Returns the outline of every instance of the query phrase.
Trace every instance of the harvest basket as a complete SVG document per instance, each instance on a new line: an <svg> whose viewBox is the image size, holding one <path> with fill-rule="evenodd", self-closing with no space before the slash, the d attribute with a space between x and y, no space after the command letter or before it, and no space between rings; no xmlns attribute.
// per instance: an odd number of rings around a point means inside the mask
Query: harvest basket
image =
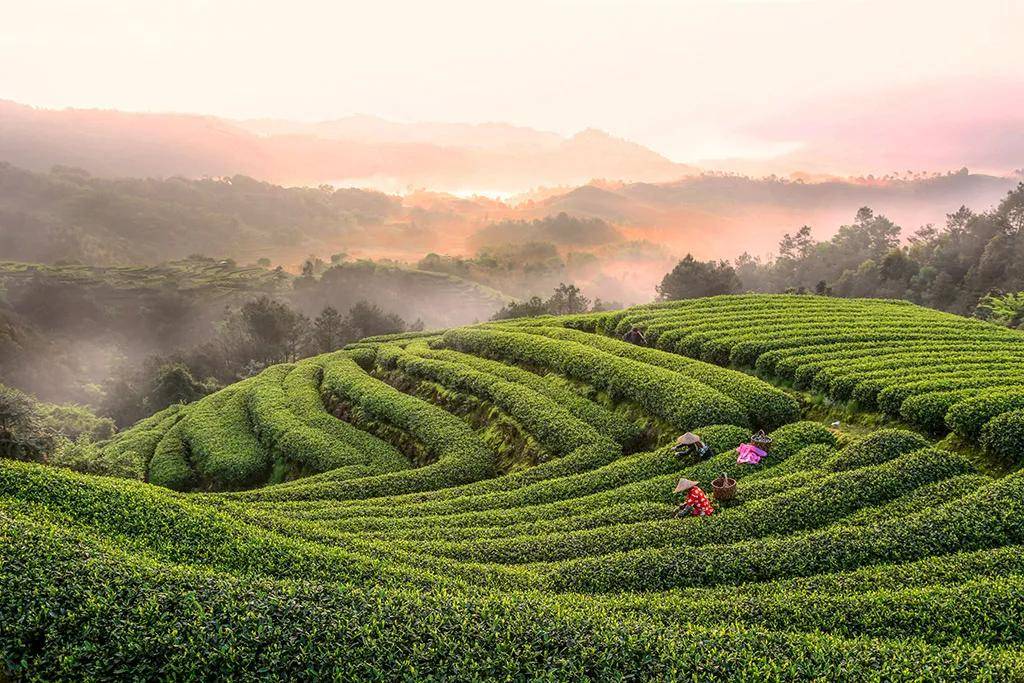
<svg viewBox="0 0 1024 683"><path fill-rule="evenodd" d="M767 453L773 440L765 432L763 429L750 436L750 443L751 443Z"/></svg>
<svg viewBox="0 0 1024 683"><path fill-rule="evenodd" d="M732 499L736 495L737 484L736 480L723 473L722 475L711 482L715 499L721 501Z"/></svg>

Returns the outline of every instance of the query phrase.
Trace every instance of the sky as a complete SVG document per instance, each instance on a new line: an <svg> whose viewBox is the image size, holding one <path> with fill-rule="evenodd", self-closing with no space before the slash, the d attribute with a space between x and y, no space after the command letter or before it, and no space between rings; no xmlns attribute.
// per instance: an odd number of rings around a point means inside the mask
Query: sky
<svg viewBox="0 0 1024 683"><path fill-rule="evenodd" d="M755 159L797 154L816 135L821 139L868 126L884 126L894 108L941 121L964 120L1014 128L1006 108L1024 102L1024 3L1016 0L931 1L779 0L539 0L489 1L290 0L286 2L234 1L5 0L0 25L0 98L47 108L71 107L211 114L235 118L273 117L312 121L363 113L399 121L508 122L569 135L592 126L646 145L679 162L736 157ZM812 126L826 117L839 128Z"/></svg>

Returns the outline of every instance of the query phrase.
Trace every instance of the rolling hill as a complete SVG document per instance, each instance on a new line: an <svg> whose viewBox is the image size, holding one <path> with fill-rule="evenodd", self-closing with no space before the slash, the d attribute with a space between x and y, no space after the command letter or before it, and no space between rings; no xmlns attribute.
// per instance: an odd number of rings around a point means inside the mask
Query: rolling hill
<svg viewBox="0 0 1024 683"><path fill-rule="evenodd" d="M455 679L697 679L1013 680L1024 674L1019 596L1024 574L1024 482L1017 445L1024 430L1020 333L896 301L748 295L655 304L615 312L540 318L362 340L343 350L275 367L202 399L155 414L103 445L138 459L149 483L77 475L38 465L0 461L0 649L11 677L40 679L114 677L128 665L140 677ZM673 518L673 485L683 475L712 490L711 480L727 471L739 489L709 517ZM773 439L760 465L738 465L734 449L761 428ZM704 460L671 452L676 433L696 430L718 454ZM853 415L850 428L833 429L807 417L824 406ZM617 337L635 325L647 331L649 347L629 345Z"/></svg>

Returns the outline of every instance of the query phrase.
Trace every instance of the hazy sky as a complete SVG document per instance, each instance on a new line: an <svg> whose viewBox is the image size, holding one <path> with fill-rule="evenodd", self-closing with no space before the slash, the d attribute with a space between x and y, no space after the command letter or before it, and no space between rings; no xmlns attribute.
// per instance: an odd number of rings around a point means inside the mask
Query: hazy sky
<svg viewBox="0 0 1024 683"><path fill-rule="evenodd" d="M593 126L644 143L679 161L741 153L747 157L779 153L801 143L792 123L813 115L824 101L833 116L839 101L847 118L883 112L901 92L944 93L942 108L977 111L996 106L984 94L1020 87L1024 78L1024 1L904 2L718 0L703 2L636 0L384 1L116 1L5 0L0 25L0 98L46 107L96 107L128 110L199 112L235 117L280 117L315 121L363 112L401 121L505 121L568 134ZM970 100L948 96L963 86L971 90ZM870 102L871 112L858 112L858 102ZM771 121L791 124L772 129Z"/></svg>

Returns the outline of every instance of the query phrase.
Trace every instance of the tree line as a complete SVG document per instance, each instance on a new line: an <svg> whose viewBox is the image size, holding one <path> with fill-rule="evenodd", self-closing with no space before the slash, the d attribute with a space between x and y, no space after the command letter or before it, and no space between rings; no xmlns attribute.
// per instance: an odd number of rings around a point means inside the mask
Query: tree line
<svg viewBox="0 0 1024 683"><path fill-rule="evenodd" d="M1024 183L1019 184L993 209L978 213L964 206L947 216L944 226L924 225L903 240L902 227L868 207L860 208L851 224L841 226L834 236L826 240L815 240L809 225L781 238L775 258L763 259L744 253L731 261L700 261L687 254L656 288L661 299L677 299L743 292L790 292L846 297L868 297L901 299L961 315L974 315L1017 327L1024 318L1024 297L1015 294L1024 291Z"/></svg>
<svg viewBox="0 0 1024 683"><path fill-rule="evenodd" d="M211 339L193 347L162 356L155 355L137 363L127 363L114 372L107 383L101 410L123 427L174 403L188 403L240 379L254 375L271 365L292 362L300 358L336 350L363 337L422 329L421 321L410 325L400 317L364 301L357 302L345 314L330 306L325 306L315 318L309 318L282 301L265 295L246 303L236 310L228 310L216 326L216 333Z"/></svg>

